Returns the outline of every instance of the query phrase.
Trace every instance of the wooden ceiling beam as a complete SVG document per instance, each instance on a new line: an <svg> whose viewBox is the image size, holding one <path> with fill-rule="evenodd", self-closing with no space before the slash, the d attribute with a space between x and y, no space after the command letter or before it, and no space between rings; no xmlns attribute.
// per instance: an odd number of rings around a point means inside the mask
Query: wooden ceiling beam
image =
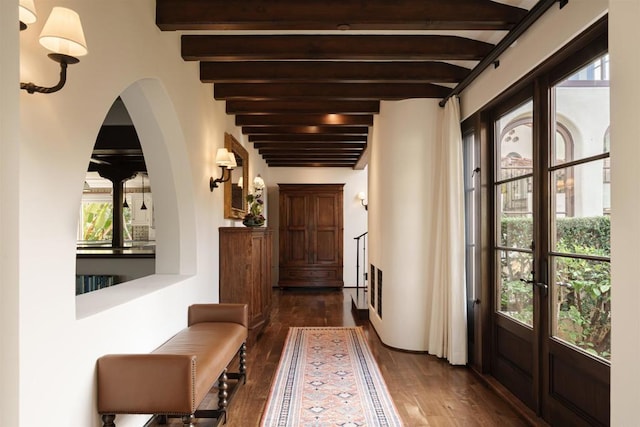
<svg viewBox="0 0 640 427"><path fill-rule="evenodd" d="M443 1L439 0L369 0L365 2L358 0L325 0L321 2L302 2L298 0L283 0L266 2L261 0L156 0L156 25L163 30L334 30L338 29L397 30L455 30L466 29L489 30L510 30L524 15L527 10L499 3L476 0Z"/></svg>
<svg viewBox="0 0 640 427"><path fill-rule="evenodd" d="M351 160L342 161L334 160L326 162L319 161L295 160L285 160L280 159L276 160L271 160L267 161L268 167L347 167L354 168L355 162Z"/></svg>
<svg viewBox="0 0 640 427"><path fill-rule="evenodd" d="M249 135L249 141L255 144L262 143L311 143L315 142L320 144L325 143L366 143L368 139L366 135L316 134L307 133L309 134L275 134Z"/></svg>
<svg viewBox="0 0 640 427"><path fill-rule="evenodd" d="M368 126L284 126L272 126L268 127L258 126L243 126L242 129L243 134L287 134L329 134L352 135L359 135L364 136L368 135Z"/></svg>
<svg viewBox="0 0 640 427"><path fill-rule="evenodd" d="M287 160L308 160L313 161L324 160L322 161L331 160L348 160L357 161L361 153L360 151L356 153L314 153L310 154L298 153L261 153L264 160L274 160L278 159Z"/></svg>
<svg viewBox="0 0 640 427"><path fill-rule="evenodd" d="M222 83L214 85L214 98L220 100L241 100L295 99L300 100L307 99L362 100L394 100L414 98L442 98L450 94L450 88L431 84L405 83L390 84L386 83L310 83L306 84L300 83Z"/></svg>
<svg viewBox="0 0 640 427"><path fill-rule="evenodd" d="M355 115L333 114L294 114L292 115L236 115L235 120L236 126L271 126L294 125L323 126L373 126L373 115Z"/></svg>
<svg viewBox="0 0 640 427"><path fill-rule="evenodd" d="M492 50L494 45L480 41L456 36L432 35L183 35L181 39L182 43L182 55L184 60L213 61L276 60L417 60L480 60Z"/></svg>
<svg viewBox="0 0 640 427"><path fill-rule="evenodd" d="M461 81L469 73L470 69L443 62L426 61L414 62L408 61L394 62L336 61L223 61L219 62L200 62L200 78L203 83L219 83L240 82L251 83L274 82L346 82L373 83L377 82L456 83Z"/></svg>
<svg viewBox="0 0 640 427"><path fill-rule="evenodd" d="M379 114L380 102L367 100L361 101L320 100L314 101L303 100L299 101L266 100L260 101L230 100L226 102L226 110L227 114L325 114L333 113L350 114Z"/></svg>
<svg viewBox="0 0 640 427"><path fill-rule="evenodd" d="M281 151L308 150L325 150L329 149L334 150L362 150L366 148L366 143L344 143L340 142L334 143L327 142L315 143L303 142L297 143L285 142L283 143L255 143L254 148L262 150Z"/></svg>

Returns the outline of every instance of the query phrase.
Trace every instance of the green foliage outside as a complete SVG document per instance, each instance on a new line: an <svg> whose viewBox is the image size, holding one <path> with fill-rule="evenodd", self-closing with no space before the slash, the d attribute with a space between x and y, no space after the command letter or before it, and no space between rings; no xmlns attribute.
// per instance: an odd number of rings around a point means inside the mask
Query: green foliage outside
<svg viewBox="0 0 640 427"><path fill-rule="evenodd" d="M113 207L112 203L106 202L96 202L92 203L85 203L83 206L83 231L82 240L98 242L101 241L111 241L113 237ZM131 240L131 216L130 209L124 209L124 240Z"/></svg>
<svg viewBox="0 0 640 427"><path fill-rule="evenodd" d="M610 218L606 216L583 218L561 218L556 220L557 234L556 245L551 251L568 255L552 257L552 273L555 277L555 286L552 290L555 317L553 326L555 336L580 348L589 353L606 359L610 359L611 319L611 296L610 265L608 261L591 260L573 257L569 255L582 255L609 257L610 251ZM521 282L520 278L530 279L530 273L532 269L532 257L527 253L510 251L503 254L501 262L501 278L500 311L505 313L526 324L531 325L533 320L533 295L531 285ZM529 248L531 243L532 218L504 218L501 223L502 244L510 247Z"/></svg>
<svg viewBox="0 0 640 427"><path fill-rule="evenodd" d="M110 203L86 203L83 207L83 240L88 241L103 241L112 240L112 217L113 205Z"/></svg>

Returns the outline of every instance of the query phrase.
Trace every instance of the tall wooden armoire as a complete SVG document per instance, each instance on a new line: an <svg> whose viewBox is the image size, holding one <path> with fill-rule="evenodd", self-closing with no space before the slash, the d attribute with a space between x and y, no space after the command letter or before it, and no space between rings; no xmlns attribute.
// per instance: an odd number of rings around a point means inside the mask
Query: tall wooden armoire
<svg viewBox="0 0 640 427"><path fill-rule="evenodd" d="M249 329L254 333L259 333L269 319L271 303L271 252L272 242L270 229L263 227L220 227L219 232L219 249L220 277L219 289L220 295L220 302L241 303L248 303L249 319Z"/></svg>
<svg viewBox="0 0 640 427"><path fill-rule="evenodd" d="M279 235L279 287L343 287L343 184L279 184L279 210L280 214Z"/></svg>

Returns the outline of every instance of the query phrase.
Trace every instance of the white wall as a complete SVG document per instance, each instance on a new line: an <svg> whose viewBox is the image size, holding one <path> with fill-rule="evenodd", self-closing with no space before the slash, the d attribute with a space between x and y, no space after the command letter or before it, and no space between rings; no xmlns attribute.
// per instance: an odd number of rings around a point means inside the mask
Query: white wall
<svg viewBox="0 0 640 427"><path fill-rule="evenodd" d="M17 392L19 385L19 317L18 231L19 220L17 207L18 203L19 185L16 179L19 171L18 156L20 144L20 118L16 107L19 99L19 39L16 23L18 19L17 1L1 1L0 6L0 80L0 302L0 413L4 414L2 422L12 426L19 426L18 396Z"/></svg>
<svg viewBox="0 0 640 427"><path fill-rule="evenodd" d="M356 197L359 192L367 192L367 169L361 170L355 170L347 168L290 168L276 167L268 169L268 177L267 200L268 205L267 216L267 225L273 229L273 259L272 278L273 282L277 287L278 275L278 257L279 197L278 184L345 184L344 189L343 275L345 287L356 286L356 244L355 237L367 231L367 212ZM360 260L360 272L359 285L364 286L362 275L363 270L367 264ZM360 251L363 247L361 242Z"/></svg>
<svg viewBox="0 0 640 427"><path fill-rule="evenodd" d="M638 319L638 307L640 303L640 290L637 279L640 274L640 257L638 253L637 244L640 239L640 224L638 220L640 209L640 170L638 163L640 156L640 145L637 140L640 133L640 116L638 104L640 97L640 50L636 44L629 41L640 38L640 2L633 0L610 0L609 40L611 67L611 143L612 223L611 245L612 253L612 367L611 390L612 412L611 426L631 425L637 422L640 397L640 370L637 365L640 352L640 323Z"/></svg>
<svg viewBox="0 0 640 427"><path fill-rule="evenodd" d="M375 309L370 306L370 320L384 343L397 348L424 352L428 345L430 288L429 284L433 249L430 239L436 206L429 204L435 197L435 171L439 170L435 150L439 135L442 112L437 99L413 99L402 101L383 101L375 122L370 163L369 192L370 263L383 272L382 319L377 315L378 304L377 289L372 290L376 293Z"/></svg>
<svg viewBox="0 0 640 427"><path fill-rule="evenodd" d="M2 178L2 233L9 238L2 245L19 258L18 278L7 291L7 310L3 307L2 339L9 345L8 363L2 362L3 371L16 372L18 377L3 379L3 417L20 417L20 421L6 425L41 426L45 416L50 425L100 426L95 404L95 360L105 353L150 351L186 324L186 306L194 302L214 302L218 300L218 227L229 223L223 217L223 191L209 192L208 177L218 174L212 156L223 143L224 132L238 133L224 112L224 103L213 101L211 85L200 84L197 64L181 60L179 33L161 33L155 25L155 0L92 2L77 0L37 0L38 21L20 34L20 80L47 86L54 84L58 76L58 65L46 58L46 52L36 40L53 4L67 6L80 13L90 53L69 69L67 87L51 95L19 93L20 152L12 154L13 144L8 147L11 163L6 170L3 147L2 173L12 173L11 189ZM74 289L75 259L75 232L84 176L97 133L114 99L121 95L139 134L153 184L157 232L156 275L75 298ZM3 47L2 67L17 63L17 19L5 19L13 25L6 25L3 12L2 42L13 40L13 46ZM117 416L118 427L141 426L148 416ZM2 118L17 123L16 114L6 110L5 99L18 98L3 86ZM10 317L19 310L20 348L15 339L16 321ZM20 183L19 201L8 206L3 203L17 192L16 181ZM3 9L16 8L17 1L2 2ZM17 70L9 81L8 87L17 87ZM3 267L2 277L16 275ZM12 235L17 228L20 246ZM19 353L19 364L12 360ZM19 291L19 306L14 300ZM16 137L9 131L6 138Z"/></svg>

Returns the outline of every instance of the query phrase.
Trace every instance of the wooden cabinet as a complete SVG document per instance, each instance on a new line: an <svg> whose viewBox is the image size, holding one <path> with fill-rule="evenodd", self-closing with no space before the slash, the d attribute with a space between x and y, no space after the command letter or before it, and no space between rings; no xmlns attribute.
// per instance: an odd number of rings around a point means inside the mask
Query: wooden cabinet
<svg viewBox="0 0 640 427"><path fill-rule="evenodd" d="M279 235L279 287L344 287L343 274L343 184L280 184L279 207L280 214Z"/></svg>
<svg viewBox="0 0 640 427"><path fill-rule="evenodd" d="M220 302L241 303L247 303L249 312L249 328L254 332L259 332L268 320L270 311L272 290L271 285L271 259L272 235L270 229L262 227L220 227L219 232L220 279L219 284Z"/></svg>

